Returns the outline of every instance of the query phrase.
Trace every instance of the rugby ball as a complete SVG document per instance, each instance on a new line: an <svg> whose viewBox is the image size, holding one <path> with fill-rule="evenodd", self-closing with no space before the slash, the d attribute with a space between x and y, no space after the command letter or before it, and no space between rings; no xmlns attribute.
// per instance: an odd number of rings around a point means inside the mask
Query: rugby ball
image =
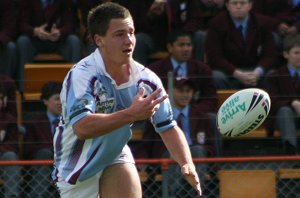
<svg viewBox="0 0 300 198"><path fill-rule="evenodd" d="M217 127L220 133L225 136L234 137L240 136L250 132L254 130L260 126L264 121L269 113L271 105L271 101L268 93L261 89L253 88L249 88L247 89L243 89L234 93L227 98L220 107L217 114Z"/></svg>

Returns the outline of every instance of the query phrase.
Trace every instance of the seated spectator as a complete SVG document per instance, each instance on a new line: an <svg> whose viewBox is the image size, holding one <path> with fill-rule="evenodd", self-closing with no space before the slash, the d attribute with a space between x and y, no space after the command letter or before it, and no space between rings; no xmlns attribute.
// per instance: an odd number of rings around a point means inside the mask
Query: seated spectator
<svg viewBox="0 0 300 198"><path fill-rule="evenodd" d="M17 15L15 11L15 8L14 1L8 0L4 0L0 1L0 74L6 75L12 78L14 78L17 61L17 53L16 46L14 42L14 41L16 34L16 23Z"/></svg>
<svg viewBox="0 0 300 198"><path fill-rule="evenodd" d="M225 5L224 0L191 0L187 1L187 18L184 27L185 30L192 33L193 35L194 56L197 60L204 61L205 53L205 45L206 35L207 29L212 18L213 18L219 13L225 10Z"/></svg>
<svg viewBox="0 0 300 198"><path fill-rule="evenodd" d="M214 136L211 130L211 123L202 120L207 116L206 114L198 111L194 104L191 103L196 86L192 80L182 77L177 77L174 81L174 98L173 107L174 119L176 119L179 127L181 127L183 131L190 148L193 158L203 158L215 155L215 151ZM159 135L154 130L154 129L149 121L146 125L146 129L143 135L143 142L134 150L135 157L146 158L161 158L170 157ZM185 185L185 181L179 177L180 173L180 169L178 165L172 165L167 173L169 174L168 181L168 186L170 190L170 197L174 196L185 197L195 197L196 195L189 191L189 187ZM205 179L204 177L208 170L207 164L196 164L196 168L198 171L198 175L200 175L202 190L205 188Z"/></svg>
<svg viewBox="0 0 300 198"><path fill-rule="evenodd" d="M213 74L215 79L216 87L219 89L229 89L227 88L237 89L249 87L263 87L263 78L267 71L275 65L278 60L278 52L276 49L274 39L272 35L272 31L267 27L269 20L265 16L250 12L252 7L252 0L225 0L227 11L219 14L212 20L208 29L206 41L206 50L208 63L214 70Z"/></svg>
<svg viewBox="0 0 300 198"><path fill-rule="evenodd" d="M219 132L217 131L215 123L216 123L216 89L214 85L212 74L211 70L209 66L197 60L192 58L193 45L192 44L192 38L190 34L184 31L180 30L174 30L168 35L167 44L167 48L170 56L155 62L151 63L148 67L153 71L160 77L165 88L168 89L168 77L167 79L168 72L172 71L176 77L185 77L189 78L193 81L196 86L195 92L194 94L193 103L196 103L195 106L200 113L208 114L208 116L212 125L211 127L213 131L217 147L217 155L221 155L221 149L222 145L221 136Z"/></svg>
<svg viewBox="0 0 300 198"><path fill-rule="evenodd" d="M14 84L10 78L6 76L0 76L0 138L0 160L19 160L19 153L18 130L16 114L9 111L12 110L16 113L16 109L15 94L16 88ZM0 171L1 177L4 181L4 194L0 193L0 197L8 198L9 197L20 197L21 166L3 166ZM14 92L14 96L11 95L10 92Z"/></svg>
<svg viewBox="0 0 300 198"><path fill-rule="evenodd" d="M25 64L34 60L34 56L38 53L57 53L62 54L66 62L77 62L81 57L81 52L80 39L75 33L74 21L75 21L74 17L72 0L66 0L62 1L58 0L54 0L50 1L46 0L38 0L40 1L32 0L21 0L19 25L20 33L21 34L17 40L17 45L19 57L19 67L18 65L20 90L22 92L24 88L23 80L24 78L24 66Z"/></svg>
<svg viewBox="0 0 300 198"><path fill-rule="evenodd" d="M276 44L280 53L282 50L282 41L285 36L289 34L295 34L298 30L298 26L300 25L298 21L299 16L295 13L299 12L299 1L291 0L293 1L281 0L254 0L253 3L253 11L269 17L270 22L267 25L272 29Z"/></svg>
<svg viewBox="0 0 300 198"><path fill-rule="evenodd" d="M300 35L299 34L295 35L289 35L284 39L283 52L283 57L287 59L287 64L282 66L277 69L270 72L267 76L266 80L267 90L270 95L272 101L271 110L269 118L271 118L266 123L268 128L274 129L278 129L280 131L283 144L284 148L286 154L299 154L297 139L296 133L300 126L299 124L300 112L300 64L299 60L300 48Z"/></svg>
<svg viewBox="0 0 300 198"><path fill-rule="evenodd" d="M186 2L184 1L180 2L178 1L156 0L152 1L143 2L144 6L141 6L139 10L139 18L135 17L133 22L140 24L136 29L136 44L133 55L134 59L144 65L149 64L149 54L159 51L166 51L166 39L168 32L174 29L181 28L183 23L186 19Z"/></svg>
<svg viewBox="0 0 300 198"><path fill-rule="evenodd" d="M24 138L25 146L24 150L26 159L43 160L53 160L53 136L59 121L60 116L62 108L59 95L62 87L61 83L57 82L47 82L42 89L41 99L46 107L46 111L40 114L35 115L33 118L26 123L26 133ZM29 183L31 189L29 197L53 197L51 190L51 181L50 177L52 170L52 166L35 166L30 168L31 172L32 178Z"/></svg>

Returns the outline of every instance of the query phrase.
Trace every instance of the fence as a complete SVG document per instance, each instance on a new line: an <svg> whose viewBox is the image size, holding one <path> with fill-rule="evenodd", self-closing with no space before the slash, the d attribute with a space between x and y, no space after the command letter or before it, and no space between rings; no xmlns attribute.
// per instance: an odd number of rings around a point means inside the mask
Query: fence
<svg viewBox="0 0 300 198"><path fill-rule="evenodd" d="M270 198L295 198L300 197L300 156L268 156L266 157L236 157L214 158L194 159L200 175L205 198L228 198ZM174 197L187 198L192 198L197 197L194 190L189 187L180 174L178 166L171 159L137 159L136 161L140 176L142 185L144 198L170 198ZM14 185L12 176L8 174L6 170L10 167L14 170L18 167L22 167L22 175L17 190L18 194L16 197L24 198L41 197L59 197L54 185L51 183L49 174L33 175L43 168L51 168L52 161L0 161L1 176L0 189L0 197L4 197L4 194L8 189L12 189ZM35 181L39 184L34 190L33 187ZM42 183L44 179L48 184ZM46 172L51 170L44 169Z"/></svg>

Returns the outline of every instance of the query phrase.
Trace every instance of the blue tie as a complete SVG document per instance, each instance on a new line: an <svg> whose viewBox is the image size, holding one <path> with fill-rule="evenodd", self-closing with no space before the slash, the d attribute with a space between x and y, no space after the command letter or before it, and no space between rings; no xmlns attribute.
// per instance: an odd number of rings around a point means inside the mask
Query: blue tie
<svg viewBox="0 0 300 198"><path fill-rule="evenodd" d="M240 31L243 37L244 40L245 38L245 34L243 25L240 25L238 28Z"/></svg>
<svg viewBox="0 0 300 198"><path fill-rule="evenodd" d="M52 133L54 136L56 129L56 128L59 124L59 118L55 118L52 123L53 124Z"/></svg>
<svg viewBox="0 0 300 198"><path fill-rule="evenodd" d="M183 113L180 113L177 119L177 123L178 125L182 130L182 125Z"/></svg>
<svg viewBox="0 0 300 198"><path fill-rule="evenodd" d="M182 76L178 74L180 74L179 70L181 70L181 66L179 64L175 69L174 73L176 77L180 76Z"/></svg>

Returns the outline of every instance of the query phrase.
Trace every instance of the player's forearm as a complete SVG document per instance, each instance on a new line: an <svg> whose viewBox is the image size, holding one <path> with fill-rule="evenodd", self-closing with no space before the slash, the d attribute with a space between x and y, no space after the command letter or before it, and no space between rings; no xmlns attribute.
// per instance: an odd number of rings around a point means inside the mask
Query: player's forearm
<svg viewBox="0 0 300 198"><path fill-rule="evenodd" d="M124 110L108 114L99 113L91 114L83 118L74 124L73 128L74 128L75 132L79 139L83 139L82 140L96 137L101 136L106 134L127 124L133 123L135 120L134 116L126 109Z"/></svg>
<svg viewBox="0 0 300 198"><path fill-rule="evenodd" d="M185 137L183 133L179 127L175 126L176 127L171 128L164 132L160 134L169 152L172 157L181 167L185 164L193 163L189 147Z"/></svg>

